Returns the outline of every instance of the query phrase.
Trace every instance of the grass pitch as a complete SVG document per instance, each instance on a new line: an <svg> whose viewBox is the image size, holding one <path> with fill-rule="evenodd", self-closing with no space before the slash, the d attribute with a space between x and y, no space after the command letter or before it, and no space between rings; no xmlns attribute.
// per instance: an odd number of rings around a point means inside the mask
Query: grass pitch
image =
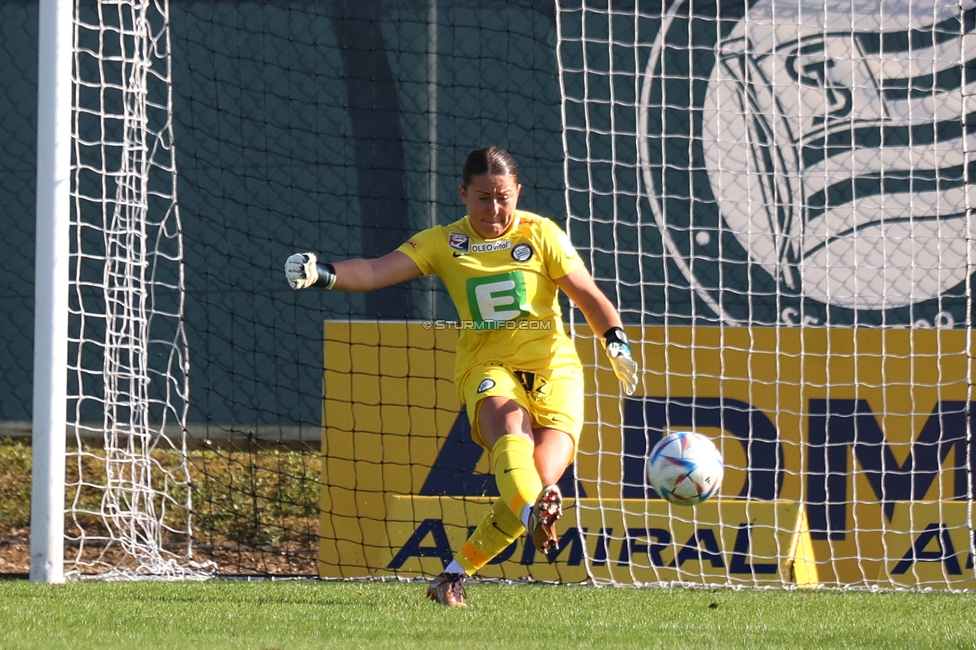
<svg viewBox="0 0 976 650"><path fill-rule="evenodd" d="M881 648L976 647L975 594L763 591L603 588L588 586L517 585L471 582L468 588L468 610L446 609L425 600L425 583L376 583L311 581L243 582L238 581L109 583L95 582L43 585L17 580L0 581L0 648L88 648L217 649L382 648L637 648L660 647L689 648L862 647Z"/></svg>

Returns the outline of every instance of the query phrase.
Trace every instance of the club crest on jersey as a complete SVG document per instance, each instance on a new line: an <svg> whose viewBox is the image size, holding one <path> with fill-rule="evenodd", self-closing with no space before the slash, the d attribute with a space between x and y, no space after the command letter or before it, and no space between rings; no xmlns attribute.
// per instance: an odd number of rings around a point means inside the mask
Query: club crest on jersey
<svg viewBox="0 0 976 650"><path fill-rule="evenodd" d="M448 241L449 247L461 254L465 254L469 252L470 238L467 234L455 232L450 232L449 234Z"/></svg>
<svg viewBox="0 0 976 650"><path fill-rule="evenodd" d="M483 380L480 384L477 390L478 394L484 393L492 388L496 385L495 381L489 378Z"/></svg>
<svg viewBox="0 0 976 650"><path fill-rule="evenodd" d="M518 262L526 262L533 256L533 250L529 244L521 243L513 247L511 255L514 260Z"/></svg>
<svg viewBox="0 0 976 650"><path fill-rule="evenodd" d="M512 246L511 240L501 240L503 241L490 242L479 244L474 244L470 246L470 250L471 254L492 252L502 250L506 250Z"/></svg>
<svg viewBox="0 0 976 650"><path fill-rule="evenodd" d="M825 3L821 0L678 0L660 23L640 26L655 36L640 82L639 162L649 204L665 250L704 305L721 321L729 324L946 327L971 321L966 296L976 244L971 204L976 185L966 171L976 164L970 125L973 84L966 68L976 57L976 0L953 3L930 0ZM740 18L716 22L716 15ZM705 54L689 60L688 51Z"/></svg>

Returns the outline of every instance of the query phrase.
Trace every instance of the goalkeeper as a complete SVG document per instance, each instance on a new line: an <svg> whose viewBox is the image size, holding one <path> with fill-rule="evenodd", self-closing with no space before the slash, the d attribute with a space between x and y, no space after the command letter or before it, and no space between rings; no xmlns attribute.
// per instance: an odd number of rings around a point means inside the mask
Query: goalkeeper
<svg viewBox="0 0 976 650"><path fill-rule="evenodd" d="M489 451L500 496L445 570L430 583L427 596L443 605L465 607L464 582L526 531L536 548L546 554L558 547L556 524L562 513L562 496L556 484L574 459L583 422L584 384L581 362L564 328L556 290L561 290L580 308L593 332L599 332L614 371L627 394L635 392L639 373L617 310L597 286L567 237L551 220L516 208L520 192L517 164L509 152L491 146L471 152L465 162L459 193L468 215L447 226L434 226L417 234L393 252L376 259L350 259L329 264L320 262L314 253L292 254L285 263L285 274L293 290L316 286L339 291L369 291L434 273L443 280L458 312L460 325L454 380L471 423L473 440Z"/></svg>

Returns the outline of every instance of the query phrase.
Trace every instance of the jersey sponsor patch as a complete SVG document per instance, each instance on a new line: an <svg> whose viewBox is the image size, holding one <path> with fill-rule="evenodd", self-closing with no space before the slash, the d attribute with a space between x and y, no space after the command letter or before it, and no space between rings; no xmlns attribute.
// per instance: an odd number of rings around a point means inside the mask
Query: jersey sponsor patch
<svg viewBox="0 0 976 650"><path fill-rule="evenodd" d="M512 245L511 240L502 240L504 241L491 242L480 244L474 244L470 246L470 253L483 253L509 249Z"/></svg>
<svg viewBox="0 0 976 650"><path fill-rule="evenodd" d="M449 232L448 242L449 246L456 251L463 254L469 251L470 238L467 234L455 232Z"/></svg>
<svg viewBox="0 0 976 650"><path fill-rule="evenodd" d="M526 262L532 257L533 251L530 245L525 243L521 243L514 247L511 254L513 259L518 262Z"/></svg>
<svg viewBox="0 0 976 650"><path fill-rule="evenodd" d="M518 270L507 273L484 277L471 277L466 280L466 292L475 330L479 331L499 329L504 322L526 317L529 313L529 302L527 296L523 271Z"/></svg>
<svg viewBox="0 0 976 650"><path fill-rule="evenodd" d="M496 385L495 381L489 378L485 378L480 384L477 390L477 393L480 394L492 388Z"/></svg>

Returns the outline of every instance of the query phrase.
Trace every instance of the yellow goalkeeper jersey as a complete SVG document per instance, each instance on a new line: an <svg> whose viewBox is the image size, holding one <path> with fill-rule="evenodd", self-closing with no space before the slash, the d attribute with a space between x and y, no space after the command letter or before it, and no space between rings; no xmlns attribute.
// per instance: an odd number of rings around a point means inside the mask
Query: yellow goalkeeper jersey
<svg viewBox="0 0 976 650"><path fill-rule="evenodd" d="M507 364L515 369L530 372L566 365L580 365L574 346L565 332L555 281L584 264L566 234L551 220L529 212L517 211L511 228L501 237L487 240L480 237L471 226L467 216L447 226L436 226L418 233L398 249L413 260L424 275L438 275L444 283L458 312L460 333L458 338L455 380L459 387L470 368L491 362Z"/></svg>

